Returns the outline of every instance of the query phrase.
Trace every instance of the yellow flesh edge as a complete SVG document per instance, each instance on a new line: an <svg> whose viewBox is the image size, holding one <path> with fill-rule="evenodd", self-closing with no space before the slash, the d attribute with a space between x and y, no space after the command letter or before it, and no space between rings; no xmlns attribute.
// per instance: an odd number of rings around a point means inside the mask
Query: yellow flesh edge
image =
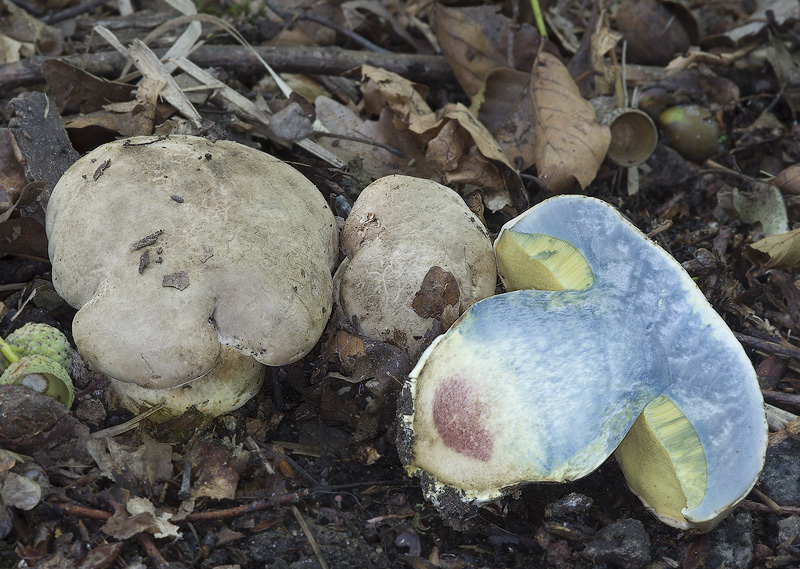
<svg viewBox="0 0 800 569"><path fill-rule="evenodd" d="M495 246L499 269L505 286L508 291L524 289L549 290L553 291L565 289L582 290L592 286L594 279L592 271L584 257L574 246L567 242L544 234L527 234L511 230L507 230L502 233Z"/></svg>
<svg viewBox="0 0 800 569"><path fill-rule="evenodd" d="M615 457L621 468L631 490L661 517L671 518L682 524L687 523L682 514L684 508L694 508L702 502L707 486L707 471L705 454L701 442L690 422L666 396L658 396L647 405L615 452Z"/></svg>

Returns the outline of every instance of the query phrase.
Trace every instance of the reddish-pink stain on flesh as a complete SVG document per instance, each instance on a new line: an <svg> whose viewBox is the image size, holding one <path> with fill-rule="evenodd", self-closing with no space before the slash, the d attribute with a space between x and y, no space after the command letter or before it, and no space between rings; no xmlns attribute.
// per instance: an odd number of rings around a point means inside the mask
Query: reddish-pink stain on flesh
<svg viewBox="0 0 800 569"><path fill-rule="evenodd" d="M493 447L494 436L483 423L484 415L488 410L486 404L480 401L469 382L458 376L453 376L442 381L435 391L433 403L433 418L435 427L446 445L459 453L485 463L491 458Z"/></svg>

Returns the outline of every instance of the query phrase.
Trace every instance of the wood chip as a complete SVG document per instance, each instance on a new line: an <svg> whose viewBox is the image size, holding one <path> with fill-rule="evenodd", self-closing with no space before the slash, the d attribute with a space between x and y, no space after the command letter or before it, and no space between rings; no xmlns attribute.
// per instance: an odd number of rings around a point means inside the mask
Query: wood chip
<svg viewBox="0 0 800 569"><path fill-rule="evenodd" d="M163 230L157 230L157 231L137 241L130 245L130 250L133 251L152 245L156 242L158 238L163 232Z"/></svg>

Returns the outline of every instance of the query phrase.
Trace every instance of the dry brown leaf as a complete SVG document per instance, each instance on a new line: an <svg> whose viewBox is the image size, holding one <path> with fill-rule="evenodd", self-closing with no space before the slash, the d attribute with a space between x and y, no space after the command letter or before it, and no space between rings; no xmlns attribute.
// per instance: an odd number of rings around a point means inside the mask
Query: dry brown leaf
<svg viewBox="0 0 800 569"><path fill-rule="evenodd" d="M0 5L0 63L11 63L34 54L51 55L58 55L63 52L64 32L58 28L45 24L20 7L8 0L1 0Z"/></svg>
<svg viewBox="0 0 800 569"><path fill-rule="evenodd" d="M718 202L724 211L733 218L737 218L746 223L751 224L760 223L763 234L767 236L785 234L788 230L788 218L785 204L781 193L775 185L742 176L740 184L736 187L726 184L718 193Z"/></svg>
<svg viewBox="0 0 800 569"><path fill-rule="evenodd" d="M535 120L535 156L539 177L556 193L568 191L576 180L583 189L593 180L606 154L610 141L610 131L607 126L599 124L593 106L581 96L577 86L564 65L553 55L542 52L534 66L532 96Z"/></svg>
<svg viewBox="0 0 800 569"><path fill-rule="evenodd" d="M395 126L400 130L405 130L416 117L429 115L433 112L426 102L421 92L426 87L418 85L395 73L380 68L364 65L361 70L362 74L365 109L368 114L378 115L384 107L388 107L396 115Z"/></svg>
<svg viewBox="0 0 800 569"><path fill-rule="evenodd" d="M55 59L47 59L42 64L42 72L47 82L52 97L57 108L62 109L62 114L76 112L88 113L100 110L107 104L111 102L123 102L132 100L135 87L124 83L114 82L99 78L81 69L66 62Z"/></svg>
<svg viewBox="0 0 800 569"><path fill-rule="evenodd" d="M152 533L156 538L181 537L178 527L169 521L174 515L167 512L157 512L155 506L150 500L140 497L130 497L125 506L131 517L126 517L120 512L115 513L100 530L119 539L126 539L142 531Z"/></svg>
<svg viewBox="0 0 800 569"><path fill-rule="evenodd" d="M590 40L590 56L591 68L597 73L594 77L594 96L603 95L609 95L615 92L615 84L619 70L618 65L610 63L607 54L614 49L622 38L622 34L609 28L607 14L603 14L597 21Z"/></svg>
<svg viewBox="0 0 800 569"><path fill-rule="evenodd" d="M485 78L493 68L506 65L506 57L492 44L479 23L471 18L464 10L448 8L437 3L435 11L435 29L439 43L459 83L471 98L481 90Z"/></svg>
<svg viewBox="0 0 800 569"><path fill-rule="evenodd" d="M142 435L142 445L137 448L128 447L116 442L112 437L102 437L90 439L87 446L89 452L104 475L117 481L121 477L133 476L140 484L151 486L172 478L172 445L158 442L146 435Z"/></svg>
<svg viewBox="0 0 800 569"><path fill-rule="evenodd" d="M795 195L800 195L800 164L794 164L781 171L772 181L783 193Z"/></svg>
<svg viewBox="0 0 800 569"><path fill-rule="evenodd" d="M14 138L8 129L4 128L0 130L0 215L11 207L20 195L23 189L28 183L24 171L24 158L17 146Z"/></svg>
<svg viewBox="0 0 800 569"><path fill-rule="evenodd" d="M419 143L413 134L407 130L400 132L394 125L395 117L389 109L383 109L377 121L364 120L349 108L327 97L318 97L315 102L315 109L317 118L331 134L353 138L345 139L327 137L323 136L318 139L319 145L335 153L347 163L352 174L360 170L366 174L366 179L360 181L365 185L380 177L392 174L405 174L431 178L437 180L441 178L435 166L427 161Z"/></svg>
<svg viewBox="0 0 800 569"><path fill-rule="evenodd" d="M47 242L44 227L34 219L30 217L23 217L6 220L0 223L0 255L13 255L48 262L48 255Z"/></svg>
<svg viewBox="0 0 800 569"><path fill-rule="evenodd" d="M800 263L800 228L785 233L766 237L748 246L745 252L748 258L765 269L777 268L786 269Z"/></svg>
<svg viewBox="0 0 800 569"><path fill-rule="evenodd" d="M535 163L534 144L535 139L533 111L530 96L530 73L507 68L499 68L494 70L487 76L483 93L475 98L483 101L478 112L478 118L494 136L507 158L520 171L525 170Z"/></svg>
<svg viewBox="0 0 800 569"><path fill-rule="evenodd" d="M191 464L195 480L191 489L191 497L196 499L201 497L205 497L218 500L234 498L239 480L239 474L238 469L245 463L249 453L240 448L230 448L219 440L211 437L205 437L195 442L190 451L187 459Z"/></svg>
<svg viewBox="0 0 800 569"><path fill-rule="evenodd" d="M428 143L427 158L441 167L446 183L478 186L484 193L484 203L490 210L495 211L511 206L521 211L527 206L526 195L519 175L489 131L462 104L447 104L434 115L427 115L411 126L412 131L433 136Z"/></svg>
<svg viewBox="0 0 800 569"><path fill-rule="evenodd" d="M320 145L336 145L336 153L351 163L351 170L359 159L364 171L373 178L395 173L402 173L442 181L450 185L461 184L480 187L484 192L487 207L494 211L510 206L523 210L527 202L520 177L490 132L461 104L449 104L434 114L418 92L413 83L396 74L366 66L362 71L367 81L364 87L368 113L380 115L379 121L363 120L348 108L324 97L319 97L316 102L317 117L331 133L364 139L366 142L320 138ZM401 150L401 156L369 141Z"/></svg>

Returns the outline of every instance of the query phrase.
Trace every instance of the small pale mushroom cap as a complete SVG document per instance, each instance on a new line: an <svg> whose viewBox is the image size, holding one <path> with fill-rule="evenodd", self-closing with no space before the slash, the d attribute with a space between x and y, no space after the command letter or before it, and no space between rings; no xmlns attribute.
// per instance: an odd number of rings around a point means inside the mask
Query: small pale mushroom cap
<svg viewBox="0 0 800 569"><path fill-rule="evenodd" d="M571 244L587 261L595 278L586 290L518 290L489 298L473 305L452 328L427 349L411 373L400 406L399 450L409 472L422 477L427 496L442 507L458 510L451 502L478 503L497 498L525 481L569 481L591 473L616 450L642 412L654 402L669 401L690 425L691 437L706 460L683 471L673 488L688 494L686 505L665 512L648 498L661 492L653 469L644 468L648 480L631 486L664 522L706 532L747 495L756 482L765 459L767 429L763 401L752 364L728 327L677 261L650 240L605 202L581 196L560 196L541 203L506 225L503 230L551 237ZM626 469L626 477L639 476L637 469ZM665 458L680 462L680 451Z"/></svg>
<svg viewBox="0 0 800 569"><path fill-rule="evenodd" d="M337 317L344 325L371 339L393 343L415 358L439 334L446 329L472 304L495 293L496 267L489 237L482 223L456 192L434 181L401 175L392 175L377 180L364 189L355 203L342 231L342 250L347 257L336 273L334 295L337 305Z"/></svg>
<svg viewBox="0 0 800 569"><path fill-rule="evenodd" d="M293 168L263 152L229 141L210 142L197 136L140 137L106 144L77 161L56 185L47 209L47 229L54 287L65 300L79 310L73 322L73 335L79 352L90 364L110 377L149 389L170 389L205 375L217 365L223 346L229 346L265 365L282 365L297 360L310 351L320 337L331 311L332 268L338 254L336 222L324 198L314 185Z"/></svg>

